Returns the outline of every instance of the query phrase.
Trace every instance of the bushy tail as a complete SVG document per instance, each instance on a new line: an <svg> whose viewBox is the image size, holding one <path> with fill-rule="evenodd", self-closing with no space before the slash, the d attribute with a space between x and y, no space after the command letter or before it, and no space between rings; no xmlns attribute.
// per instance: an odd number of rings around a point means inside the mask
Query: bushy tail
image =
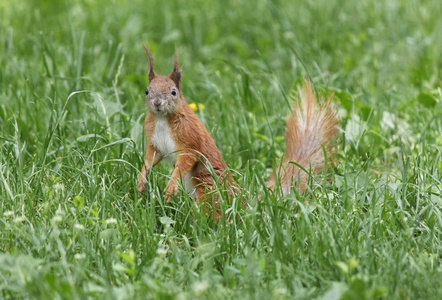
<svg viewBox="0 0 442 300"><path fill-rule="evenodd" d="M303 84L301 97L298 96L297 102L294 106L293 111L287 118L286 143L286 151L282 163L272 173L267 186L274 190L277 178L281 181L281 186L284 196L290 192L292 184L300 183L299 188L301 192L305 189L308 179L308 174L297 166L294 162L313 174L320 171L324 168L324 152L322 146L326 151L329 164L337 151L333 142L339 132L338 127L338 117L334 108L330 106L333 97L329 97L323 104L318 105L316 99L316 94L310 82L306 81Z"/></svg>

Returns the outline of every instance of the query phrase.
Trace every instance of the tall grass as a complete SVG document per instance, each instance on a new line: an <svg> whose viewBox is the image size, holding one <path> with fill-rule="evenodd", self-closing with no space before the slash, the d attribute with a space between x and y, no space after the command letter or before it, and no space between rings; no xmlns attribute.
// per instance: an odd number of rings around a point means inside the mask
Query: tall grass
<svg viewBox="0 0 442 300"><path fill-rule="evenodd" d="M442 94L441 90L442 4L437 0L421 1L219 1L15 1L0 1L0 298L215 298L286 299L438 299L442 293L441 241L442 137ZM154 55L157 73L171 73L175 45L183 68L183 87L186 101L205 104L198 114L215 139L240 188L251 204L246 210L238 203L221 207L228 218L214 224L184 191L171 203L165 202L163 192L172 170L163 162L149 176L146 194L138 195L136 185L144 153L143 120L145 115L144 98L148 64L141 45L147 41ZM339 161L328 173L313 180L304 195L294 190L286 199L265 190L265 182L284 151L285 118L302 78L310 76L321 95L333 93L341 118Z"/></svg>

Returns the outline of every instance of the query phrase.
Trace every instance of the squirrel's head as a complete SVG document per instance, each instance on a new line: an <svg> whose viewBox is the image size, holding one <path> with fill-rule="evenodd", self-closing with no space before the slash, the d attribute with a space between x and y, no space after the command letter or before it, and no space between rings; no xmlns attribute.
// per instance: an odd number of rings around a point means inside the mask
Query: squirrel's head
<svg viewBox="0 0 442 300"><path fill-rule="evenodd" d="M144 47L149 60L150 66L148 77L149 79L149 84L146 89L146 103L148 110L157 115L169 115L175 113L180 109L183 102L180 85L181 75L181 71L179 68L177 53L175 49L175 57L173 70L170 76L156 75L154 71L154 64L152 55L148 47Z"/></svg>

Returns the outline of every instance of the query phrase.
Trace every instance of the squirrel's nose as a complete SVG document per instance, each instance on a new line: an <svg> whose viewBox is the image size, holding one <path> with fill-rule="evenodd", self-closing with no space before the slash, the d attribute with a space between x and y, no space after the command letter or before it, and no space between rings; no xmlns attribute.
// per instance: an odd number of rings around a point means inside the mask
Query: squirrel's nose
<svg viewBox="0 0 442 300"><path fill-rule="evenodd" d="M161 105L161 101L159 100L155 100L153 103L155 107L157 107Z"/></svg>

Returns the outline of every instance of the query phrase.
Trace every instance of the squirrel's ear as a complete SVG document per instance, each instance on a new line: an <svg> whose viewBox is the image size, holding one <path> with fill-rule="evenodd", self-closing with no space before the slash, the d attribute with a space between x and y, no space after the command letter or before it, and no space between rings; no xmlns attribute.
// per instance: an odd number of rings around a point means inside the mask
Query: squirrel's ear
<svg viewBox="0 0 442 300"><path fill-rule="evenodd" d="M151 51L150 50L148 45L147 43L147 47L143 45L144 48L149 60L150 66L148 78L149 78L149 81L153 81L151 80L156 77L154 70L154 63Z"/></svg>
<svg viewBox="0 0 442 300"><path fill-rule="evenodd" d="M174 81L178 89L180 89L181 71L179 67L177 51L177 48L175 48L175 55L173 71L169 77Z"/></svg>

